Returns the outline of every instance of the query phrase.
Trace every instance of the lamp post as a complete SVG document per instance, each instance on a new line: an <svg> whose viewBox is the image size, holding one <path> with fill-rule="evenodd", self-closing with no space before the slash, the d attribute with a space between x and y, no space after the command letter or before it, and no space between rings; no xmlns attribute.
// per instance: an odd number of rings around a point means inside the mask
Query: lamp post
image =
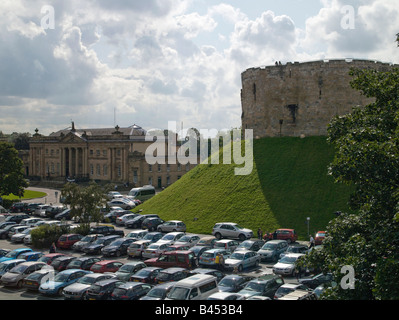
<svg viewBox="0 0 399 320"><path fill-rule="evenodd" d="M310 217L307 217L307 224L308 232L308 236L310 236Z"/></svg>

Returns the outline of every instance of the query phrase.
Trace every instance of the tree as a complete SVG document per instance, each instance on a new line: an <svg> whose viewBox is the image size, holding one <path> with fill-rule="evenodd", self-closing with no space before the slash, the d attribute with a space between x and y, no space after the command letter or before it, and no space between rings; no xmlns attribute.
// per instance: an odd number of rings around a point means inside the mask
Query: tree
<svg viewBox="0 0 399 320"><path fill-rule="evenodd" d="M22 160L18 156L18 151L14 148L12 144L0 142L0 195L6 195L13 194L17 196L23 196L25 188L29 186L23 175L23 164Z"/></svg>
<svg viewBox="0 0 399 320"><path fill-rule="evenodd" d="M333 272L338 285L327 294L328 299L399 299L399 290L396 284L399 282L399 115L399 68L389 72L378 72L374 70L352 70L351 74L355 77L351 84L353 88L360 90L362 94L370 98L374 98L375 102L363 108L355 108L351 114L334 118L328 129L328 141L336 147L336 155L329 168L329 173L337 182L354 186L354 191L349 203L355 213L344 213L330 222L327 228L328 235L321 250L313 250L305 262L326 272ZM355 272L355 289L346 289L341 282L346 280L347 273L341 271L344 266L352 266Z"/></svg>
<svg viewBox="0 0 399 320"><path fill-rule="evenodd" d="M99 222L103 219L103 215L100 209L107 205L107 200L106 195L112 188L111 184L103 187L93 182L88 186L80 186L74 183L67 183L61 191L61 196L65 198L64 204L70 204L71 212L71 217L75 217L83 225L89 228L91 222Z"/></svg>

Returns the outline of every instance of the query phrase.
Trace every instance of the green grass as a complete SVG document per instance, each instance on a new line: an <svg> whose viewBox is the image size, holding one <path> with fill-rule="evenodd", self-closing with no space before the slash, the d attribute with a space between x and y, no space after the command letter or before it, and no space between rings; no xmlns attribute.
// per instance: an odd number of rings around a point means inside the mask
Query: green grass
<svg viewBox="0 0 399 320"><path fill-rule="evenodd" d="M308 239L306 219L310 217L310 233L325 229L328 223L334 216L335 211L347 211L349 196L351 191L349 187L337 184L327 174L328 164L333 160L334 150L326 142L326 137L292 138L285 137L281 138L265 138L254 141L254 168L249 176L235 176L234 171L235 165L199 165L163 191L137 208L143 210L143 214L155 213L165 220L181 220L185 222L189 232L211 234L213 223L227 221L236 222L245 227L251 228L255 233L260 226L263 231L271 232L278 228L295 228L301 239Z"/></svg>
<svg viewBox="0 0 399 320"><path fill-rule="evenodd" d="M29 190L25 190L24 193L23 197L16 196L12 194L7 196L2 196L3 199L13 200L17 200L21 199L22 200L26 200L38 198L45 197L47 194L43 192L33 191Z"/></svg>

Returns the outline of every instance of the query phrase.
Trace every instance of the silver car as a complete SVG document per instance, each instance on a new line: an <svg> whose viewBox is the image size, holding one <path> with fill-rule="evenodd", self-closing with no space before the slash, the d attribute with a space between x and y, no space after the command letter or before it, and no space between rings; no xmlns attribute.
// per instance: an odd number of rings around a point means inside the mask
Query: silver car
<svg viewBox="0 0 399 320"><path fill-rule="evenodd" d="M136 204L131 200L123 198L116 198L118 199L114 199L107 203L109 207L116 206L121 208L125 210L129 210L135 208Z"/></svg>
<svg viewBox="0 0 399 320"><path fill-rule="evenodd" d="M187 245L191 247L193 247L197 244L200 239L201 238L197 235L183 235L179 240L174 243L174 245Z"/></svg>
<svg viewBox="0 0 399 320"><path fill-rule="evenodd" d="M159 242L149 245L142 253L142 257L148 259L158 257L167 250L167 249L170 244L166 243L157 243Z"/></svg>
<svg viewBox="0 0 399 320"><path fill-rule="evenodd" d="M22 287L24 278L30 274L41 269L48 265L43 262L31 261L29 262L25 262L21 263L14 267L3 275L0 280L4 286L16 286L20 289Z"/></svg>
<svg viewBox="0 0 399 320"><path fill-rule="evenodd" d="M279 260L273 267L273 273L281 275L287 275L294 276L295 274L296 261L297 261L299 257L303 256L306 254L298 253L289 253Z"/></svg>
<svg viewBox="0 0 399 320"><path fill-rule="evenodd" d="M230 257L225 260L224 268L230 271L234 270L240 272L247 268L254 267L258 267L261 261L261 259L260 255L253 251L249 250L241 250L233 252L230 256Z"/></svg>
<svg viewBox="0 0 399 320"><path fill-rule="evenodd" d="M85 298L86 292L91 286L93 284L100 281L105 280L116 277L116 275L114 274L91 273L82 277L76 282L64 288L62 292L65 300L84 300Z"/></svg>
<svg viewBox="0 0 399 320"><path fill-rule="evenodd" d="M217 239L226 238L234 239L238 239L242 241L249 239L253 237L253 231L242 227L236 223L228 222L224 222L222 223L216 223L213 228L212 233Z"/></svg>
<svg viewBox="0 0 399 320"><path fill-rule="evenodd" d="M175 232L179 231L182 232L186 232L186 226L184 223L184 222L177 220L169 220L171 221L167 221L157 227L157 230L160 232Z"/></svg>

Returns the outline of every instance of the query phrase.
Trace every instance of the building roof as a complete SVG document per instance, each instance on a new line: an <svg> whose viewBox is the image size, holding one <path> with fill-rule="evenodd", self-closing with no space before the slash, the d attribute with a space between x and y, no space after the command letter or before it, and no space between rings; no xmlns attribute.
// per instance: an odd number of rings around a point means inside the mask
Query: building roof
<svg viewBox="0 0 399 320"><path fill-rule="evenodd" d="M74 124L72 124L72 128L65 129L54 132L49 135L51 137L59 137L67 134L73 131L76 135L81 136L85 135L90 136L110 136L119 133L123 135L134 136L145 136L146 132L143 128L135 124L131 126L124 128L117 127L113 128L97 128L79 129L75 129Z"/></svg>

